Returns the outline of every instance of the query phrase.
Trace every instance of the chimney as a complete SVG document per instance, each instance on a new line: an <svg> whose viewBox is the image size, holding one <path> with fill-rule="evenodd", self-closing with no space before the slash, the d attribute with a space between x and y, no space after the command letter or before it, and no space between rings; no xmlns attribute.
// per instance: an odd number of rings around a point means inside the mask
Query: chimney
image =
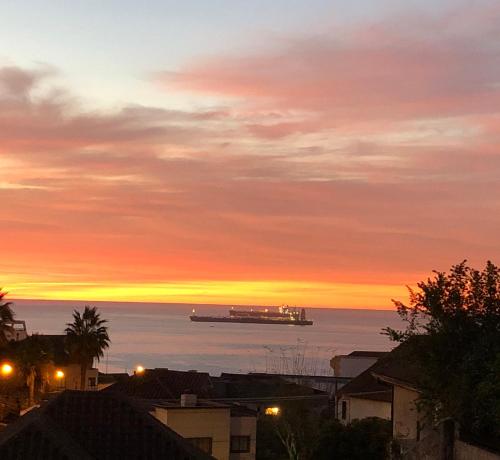
<svg viewBox="0 0 500 460"><path fill-rule="evenodd" d="M184 392L186 393L181 394L181 407L196 407L197 405L197 396L196 394L188 393Z"/></svg>

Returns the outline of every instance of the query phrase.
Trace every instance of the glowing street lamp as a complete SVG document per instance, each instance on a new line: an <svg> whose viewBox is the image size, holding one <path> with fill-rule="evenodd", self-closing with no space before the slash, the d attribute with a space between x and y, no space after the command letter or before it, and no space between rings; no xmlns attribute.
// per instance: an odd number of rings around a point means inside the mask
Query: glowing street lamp
<svg viewBox="0 0 500 460"><path fill-rule="evenodd" d="M65 375L63 371L61 370L57 370L55 374L56 379L60 380L64 378Z"/></svg>
<svg viewBox="0 0 500 460"><path fill-rule="evenodd" d="M135 373L138 374L143 374L145 370L143 366L139 365L138 365L135 370Z"/></svg>
<svg viewBox="0 0 500 460"><path fill-rule="evenodd" d="M268 415L274 416L278 416L280 412L280 408L278 407L269 407L265 409L265 414Z"/></svg>
<svg viewBox="0 0 500 460"><path fill-rule="evenodd" d="M4 363L1 365L0 372L3 377L9 377L13 372L13 367L11 364L7 363Z"/></svg>

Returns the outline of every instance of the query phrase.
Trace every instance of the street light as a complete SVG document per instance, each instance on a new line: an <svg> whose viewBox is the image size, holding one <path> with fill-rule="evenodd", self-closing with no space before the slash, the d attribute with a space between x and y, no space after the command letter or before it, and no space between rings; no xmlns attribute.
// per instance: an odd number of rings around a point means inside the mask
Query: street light
<svg viewBox="0 0 500 460"><path fill-rule="evenodd" d="M55 372L55 378L58 383L57 388L62 390L65 386L65 374L63 370L59 369L58 368Z"/></svg>
<svg viewBox="0 0 500 460"><path fill-rule="evenodd" d="M1 365L0 372L3 377L8 377L13 373L13 369L14 370L12 365L8 363L4 363Z"/></svg>
<svg viewBox="0 0 500 460"><path fill-rule="evenodd" d="M143 366L139 365L138 365L135 370L135 373L138 374L143 374L145 370Z"/></svg>
<svg viewBox="0 0 500 460"><path fill-rule="evenodd" d="M278 407L269 407L265 409L265 414L268 415L274 416L278 416L280 412L280 408Z"/></svg>

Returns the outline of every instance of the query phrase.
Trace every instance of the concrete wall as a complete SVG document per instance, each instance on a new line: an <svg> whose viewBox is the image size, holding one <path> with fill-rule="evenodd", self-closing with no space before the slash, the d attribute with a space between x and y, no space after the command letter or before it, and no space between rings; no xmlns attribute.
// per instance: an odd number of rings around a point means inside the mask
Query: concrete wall
<svg viewBox="0 0 500 460"><path fill-rule="evenodd" d="M500 460L500 455L482 449L472 445L466 443L459 440L455 440L454 450L455 460Z"/></svg>
<svg viewBox="0 0 500 460"><path fill-rule="evenodd" d="M369 417L378 417L387 420L391 420L391 402L376 401L358 398L351 396L345 396L340 399L337 408L338 412L337 417L341 422L346 424L351 422L356 419L361 419ZM347 408L346 419L342 419L342 403L344 400L347 404Z"/></svg>
<svg viewBox="0 0 500 460"><path fill-rule="evenodd" d="M230 440L230 429L231 421L229 408L211 408L197 407L189 408L171 407L173 408L155 407L154 417L185 438L193 438L208 437L212 438L212 455L219 460L229 460Z"/></svg>
<svg viewBox="0 0 500 460"><path fill-rule="evenodd" d="M250 452L246 453L230 453L230 460L254 460L256 455L256 447L257 417L231 417L230 428L231 436L250 436Z"/></svg>
<svg viewBox="0 0 500 460"><path fill-rule="evenodd" d="M395 385L394 388L393 427L393 434L396 439L409 440L417 440L417 424L419 417L417 409L415 404L419 396L418 392Z"/></svg>
<svg viewBox="0 0 500 460"><path fill-rule="evenodd" d="M331 359L330 363L336 377L348 377L353 378L357 376L363 372L375 363L379 359L374 357L357 357L345 355L337 355Z"/></svg>

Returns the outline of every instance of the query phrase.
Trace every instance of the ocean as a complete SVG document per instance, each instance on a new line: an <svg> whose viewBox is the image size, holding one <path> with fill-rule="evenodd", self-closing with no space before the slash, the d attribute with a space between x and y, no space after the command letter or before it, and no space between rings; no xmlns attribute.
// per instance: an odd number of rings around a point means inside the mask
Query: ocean
<svg viewBox="0 0 500 460"><path fill-rule="evenodd" d="M148 368L163 367L178 370L195 370L208 372L212 375L218 375L222 372L262 372L331 374L328 361L336 354L345 354L355 350L390 350L394 345L380 330L387 326L401 328L402 324L395 311L384 310L323 309L308 308L307 318L315 321L313 326L295 326L258 324L202 323L191 322L188 317L194 307L198 314L226 315L230 306L103 302L91 302L109 322L109 332L112 344L97 366L103 372L131 372L138 364ZM29 333L52 334L63 333L66 323L71 321L74 308L81 309L88 302L70 301L15 300L13 306L17 319L25 320Z"/></svg>

